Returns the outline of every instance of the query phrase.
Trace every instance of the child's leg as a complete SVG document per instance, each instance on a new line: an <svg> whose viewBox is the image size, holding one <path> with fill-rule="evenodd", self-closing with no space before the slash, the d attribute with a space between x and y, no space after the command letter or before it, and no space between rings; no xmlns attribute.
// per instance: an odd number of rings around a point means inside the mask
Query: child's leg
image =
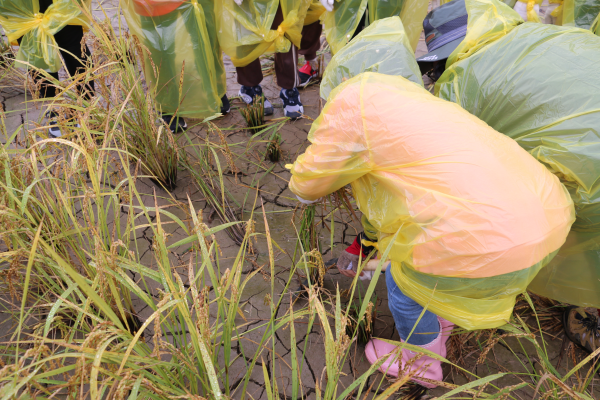
<svg viewBox="0 0 600 400"><path fill-rule="evenodd" d="M319 20L312 24L304 26L302 31L301 48L299 52L300 54L305 56L306 61L311 61L316 60L317 56L317 52L321 46L320 38L322 31L322 26Z"/></svg>
<svg viewBox="0 0 600 400"><path fill-rule="evenodd" d="M91 55L88 46L84 45L82 50L81 42L83 38L83 27L76 25L68 25L54 35L56 42L60 49L62 57L64 61L66 69L70 76L73 76L85 69L87 60ZM83 85L78 86L79 92L89 99L94 92L94 82L90 81Z"/></svg>
<svg viewBox="0 0 600 400"><path fill-rule="evenodd" d="M437 316L429 311L425 311L414 331L410 334L418 320L423 310L423 307L403 293L397 285L392 276L391 267L389 267L385 274L388 293L388 305L392 313L400 338L411 344L421 346L430 343L436 339L440 332L440 327ZM411 337L407 340L409 333Z"/></svg>
<svg viewBox="0 0 600 400"><path fill-rule="evenodd" d="M237 77L238 83L244 86L253 87L258 85L262 82L263 78L262 69L259 58L244 67L236 67Z"/></svg>
<svg viewBox="0 0 600 400"><path fill-rule="evenodd" d="M298 50L292 42L290 49L287 53L276 53L274 58L275 60L274 64L276 77L278 86L284 89L293 89L297 87L300 82L297 69L298 59ZM276 29L283 21L283 15L281 6L279 6L275 15L272 27L271 29Z"/></svg>

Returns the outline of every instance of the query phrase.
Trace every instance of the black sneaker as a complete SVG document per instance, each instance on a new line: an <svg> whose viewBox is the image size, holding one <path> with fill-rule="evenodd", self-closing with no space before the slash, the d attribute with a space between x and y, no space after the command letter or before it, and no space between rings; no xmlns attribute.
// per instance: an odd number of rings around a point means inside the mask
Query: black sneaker
<svg viewBox="0 0 600 400"><path fill-rule="evenodd" d="M594 352L600 345L600 328L598 318L591 314L586 312L584 308L580 308L573 306L569 306L563 314L563 323L566 335L572 342L590 353Z"/></svg>
<svg viewBox="0 0 600 400"><path fill-rule="evenodd" d="M221 108L221 114L225 115L229 113L230 111L230 103L228 98L226 94L221 98L222 103Z"/></svg>
<svg viewBox="0 0 600 400"><path fill-rule="evenodd" d="M172 115L165 114L161 116L163 120L169 128L172 133L179 133L185 131L187 128L187 124L185 120L181 117L174 116Z"/></svg>
<svg viewBox="0 0 600 400"><path fill-rule="evenodd" d="M284 115L294 120L301 117L304 111L300 98L299 92L297 88L292 89L281 89L280 93L280 97L283 101Z"/></svg>
<svg viewBox="0 0 600 400"><path fill-rule="evenodd" d="M242 85L238 94L242 98L245 103L249 105L253 103L255 96L264 96L264 115L268 116L273 114L273 107L271 103L264 95L261 86L259 85L252 87L244 86Z"/></svg>

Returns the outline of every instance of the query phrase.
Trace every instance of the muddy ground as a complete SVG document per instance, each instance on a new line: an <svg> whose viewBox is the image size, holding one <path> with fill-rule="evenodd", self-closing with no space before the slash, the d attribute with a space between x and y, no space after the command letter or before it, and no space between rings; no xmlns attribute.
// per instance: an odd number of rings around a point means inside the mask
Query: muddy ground
<svg viewBox="0 0 600 400"><path fill-rule="evenodd" d="M265 232L260 200L264 205L271 233L283 251L276 251L277 282L280 293L288 278L296 242L296 226L291 222L298 203L287 187L290 176L284 165L292 162L308 145L307 136L312 123L322 108L318 84L311 85L300 91L306 118L287 123L281 128L283 157L269 173L264 174L273 164L264 160L265 139L257 138L249 147L250 134L246 131L244 122L237 109L242 103L236 98L239 87L234 66L226 56L228 91L233 107L230 113L215 123L224 130L233 153L238 156L234 161L240 173L234 174L228 171L224 175L228 189L243 206L236 211L246 220L252 213L259 232ZM488 336L487 331L480 334L462 335L451 340L450 357L468 371L482 377L501 372L526 372L524 359L537 357L531 345L512 338L508 339L509 346L498 344L479 362L483 342ZM304 393L308 398L316 398L316 382L326 379L323 375L324 362L323 339L318 325L309 333L299 324L296 345L301 355L305 341L308 346L302 378ZM12 132L21 125L32 129L39 121L44 107L38 103L26 102L25 91L12 87L0 89L0 101L7 114L7 129ZM256 320L244 329L250 329L269 315L269 306L265 306L264 297L270 288L270 283L259 275L249 283L241 301L248 321ZM336 214L334 241L330 246L330 232L324 227L321 233L325 261L338 256L353 240L361 229L359 224ZM565 371L584 355L565 340L563 330L559 327L545 336L550 362L561 371ZM377 285L377 318L374 336L398 340L393 321L387 307L387 297L384 278ZM189 176L181 172L173 196L184 203L190 195L197 209L204 209L205 222L209 220L211 213ZM355 345L343 371L347 374L340 383L343 388L368 368L363 346ZM282 117L283 113L278 96L279 90L272 74L266 76L262 84L266 95L275 105L275 113L270 120ZM217 238L223 252L222 262L226 264L236 256L239 248L224 232L219 232ZM334 269L326 272L325 289L335 292L336 285L342 289L349 286L350 281ZM258 369L247 392L255 399L266 399L262 371ZM445 366L445 382L461 385L472 379L466 372ZM152 266L151 237L141 231L139 237L143 262ZM257 253L247 267L246 273L266 263L266 240L258 242ZM290 345L289 331L281 331L278 335L277 351L279 356L289 359ZM147 194L148 205L153 203L150 193L155 189L160 197L169 195L148 180L141 180L137 189ZM368 383L372 394L380 393L389 383L377 372ZM290 371L282 368L277 377L281 393L289 395ZM200 139L206 137L206 127L197 121L189 121L190 133ZM101 2L108 16L117 24L116 0ZM525 375L518 378L513 375L495 381L499 387L513 385L529 378ZM175 242L185 237L184 231L177 229L171 231L169 241ZM15 329L7 319L0 332L8 338ZM545 314L545 322L549 325L558 321L558 314L550 311ZM136 310L143 321L150 315L151 310L141 308ZM522 390L516 394L521 398L531 398L533 394L530 390ZM96 17L103 18L99 2L93 1ZM433 396L448 392L444 387L428 391ZM422 39L417 50L417 55L424 54L426 50ZM241 377L244 373L244 363L234 364ZM289 299L284 299L282 308L289 307ZM176 266L181 255L173 254ZM325 62L330 59L329 54L324 54ZM211 225L218 225L220 221L214 220ZM266 58L263 63L268 66L270 61ZM535 328L533 318L528 321ZM237 382L234 375L230 381Z"/></svg>

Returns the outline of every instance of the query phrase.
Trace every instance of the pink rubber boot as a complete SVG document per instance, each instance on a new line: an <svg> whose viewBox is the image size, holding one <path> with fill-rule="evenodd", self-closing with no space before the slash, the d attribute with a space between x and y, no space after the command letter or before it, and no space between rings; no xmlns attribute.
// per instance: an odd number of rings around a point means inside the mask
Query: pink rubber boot
<svg viewBox="0 0 600 400"><path fill-rule="evenodd" d="M407 349L402 349L400 355L397 347L386 342L376 339L371 339L367 344L365 351L366 357L369 362L373 364L383 357L389 358L379 367L380 371L394 377L398 377L400 373L408 362L417 356L417 352L413 352ZM410 372L417 370L412 380L428 388L436 388L435 384L424 382L418 379L420 377L440 381L443 379L442 367L440 361L423 354L418 360L414 361L410 367ZM440 355L445 358L446 350L445 341L441 333L429 344L418 346L432 352Z"/></svg>
<svg viewBox="0 0 600 400"><path fill-rule="evenodd" d="M445 320L445 319L438 316L438 320L441 328L442 340L444 344L443 349L443 353L439 355L445 358L446 358L447 353L446 352L446 347L445 345L449 338L452 332L455 325L449 321Z"/></svg>

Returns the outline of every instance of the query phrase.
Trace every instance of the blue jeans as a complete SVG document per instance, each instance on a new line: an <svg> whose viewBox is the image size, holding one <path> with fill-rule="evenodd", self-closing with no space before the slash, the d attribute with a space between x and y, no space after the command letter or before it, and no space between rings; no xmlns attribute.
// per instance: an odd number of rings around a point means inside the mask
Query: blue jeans
<svg viewBox="0 0 600 400"><path fill-rule="evenodd" d="M428 344L434 340L438 335L440 331L440 326L436 315L429 311L425 312L408 340L406 340L416 323L420 315L424 308L416 302L404 294L397 285L393 278L390 270L392 266L388 266L388 270L385 274L388 293L388 304L398 331L400 338L410 344L417 345L423 345Z"/></svg>

